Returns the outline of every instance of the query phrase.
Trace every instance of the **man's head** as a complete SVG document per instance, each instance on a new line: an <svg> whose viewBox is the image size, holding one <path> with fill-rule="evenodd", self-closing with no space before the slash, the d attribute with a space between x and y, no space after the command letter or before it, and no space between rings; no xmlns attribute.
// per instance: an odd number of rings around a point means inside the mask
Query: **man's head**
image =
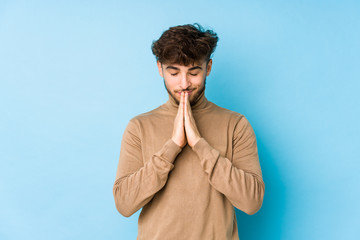
<svg viewBox="0 0 360 240"><path fill-rule="evenodd" d="M211 54L213 53L216 47L218 39L217 34L210 30L205 30L198 24L191 25L184 25L172 27L165 31L158 40L153 42L152 47L152 51L156 58L160 76L164 78L164 83L167 90L171 97L179 104L181 90L182 91L189 91L190 103L191 104L195 103L200 95L205 90L206 78L210 73L212 64Z"/></svg>

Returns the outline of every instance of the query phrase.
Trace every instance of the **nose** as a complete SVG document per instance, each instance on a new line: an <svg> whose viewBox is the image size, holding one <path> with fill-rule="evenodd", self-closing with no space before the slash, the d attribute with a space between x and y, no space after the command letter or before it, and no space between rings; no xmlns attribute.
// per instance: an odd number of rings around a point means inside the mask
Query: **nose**
<svg viewBox="0 0 360 240"><path fill-rule="evenodd" d="M189 77L188 78L187 74L183 74L181 77L180 87L183 89L187 89L191 84Z"/></svg>

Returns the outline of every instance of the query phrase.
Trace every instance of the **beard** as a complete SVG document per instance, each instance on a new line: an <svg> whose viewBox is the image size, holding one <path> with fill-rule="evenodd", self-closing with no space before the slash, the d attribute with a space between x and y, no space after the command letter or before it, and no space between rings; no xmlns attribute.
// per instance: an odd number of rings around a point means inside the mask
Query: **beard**
<svg viewBox="0 0 360 240"><path fill-rule="evenodd" d="M196 94L192 96L192 99L190 99L190 106L193 106L198 100L198 99L203 92L204 92L206 83L206 79L205 77L204 84L200 89L197 89L199 90L195 93ZM171 98L175 101L178 106L180 102L177 99L175 95L178 93L172 93L167 87L165 83L165 79L163 82L164 82L164 86ZM184 90L186 90L185 88Z"/></svg>

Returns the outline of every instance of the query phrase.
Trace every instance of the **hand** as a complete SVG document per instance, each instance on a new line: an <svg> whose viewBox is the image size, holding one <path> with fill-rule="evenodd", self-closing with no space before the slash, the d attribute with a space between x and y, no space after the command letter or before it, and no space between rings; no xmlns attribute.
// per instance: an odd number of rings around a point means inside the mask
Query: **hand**
<svg viewBox="0 0 360 240"><path fill-rule="evenodd" d="M195 119L193 117L191 107L190 105L188 93L186 91L185 96L184 116L185 122L185 130L187 141L190 147L192 147L199 141L201 137L196 125Z"/></svg>
<svg viewBox="0 0 360 240"><path fill-rule="evenodd" d="M178 111L174 121L174 126L173 130L172 139L175 143L181 147L181 148L185 146L187 142L185 135L184 122L184 106L185 102L184 100L185 96L184 92L181 92L180 101Z"/></svg>

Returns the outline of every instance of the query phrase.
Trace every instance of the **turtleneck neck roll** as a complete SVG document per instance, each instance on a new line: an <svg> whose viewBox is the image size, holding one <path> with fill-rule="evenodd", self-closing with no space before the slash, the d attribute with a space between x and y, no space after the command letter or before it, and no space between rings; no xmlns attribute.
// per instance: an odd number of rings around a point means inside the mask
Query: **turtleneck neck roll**
<svg viewBox="0 0 360 240"><path fill-rule="evenodd" d="M197 101L191 107L192 111L195 112L207 109L208 108L209 108L211 102L209 102L205 96L205 91L203 91L199 96ZM173 97L169 95L169 98L167 102L162 105L162 107L166 108L168 110L173 112L177 112L179 106L173 98Z"/></svg>

